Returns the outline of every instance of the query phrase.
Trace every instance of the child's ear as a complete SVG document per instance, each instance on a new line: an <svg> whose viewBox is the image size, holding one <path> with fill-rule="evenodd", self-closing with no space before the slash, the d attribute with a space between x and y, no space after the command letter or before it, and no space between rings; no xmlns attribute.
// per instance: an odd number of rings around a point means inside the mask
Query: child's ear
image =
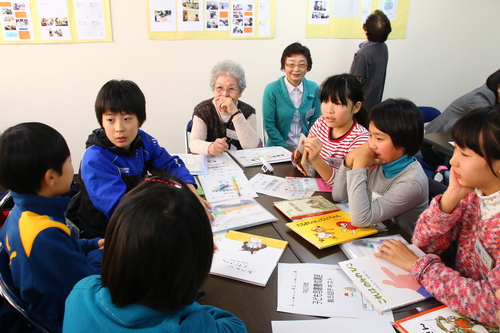
<svg viewBox="0 0 500 333"><path fill-rule="evenodd" d="M360 111L360 110L362 106L362 102L359 101L354 105L353 110L353 114L355 114Z"/></svg>
<svg viewBox="0 0 500 333"><path fill-rule="evenodd" d="M42 179L42 186L53 186L55 182L56 178L55 175L56 173L54 169L50 169L46 171Z"/></svg>

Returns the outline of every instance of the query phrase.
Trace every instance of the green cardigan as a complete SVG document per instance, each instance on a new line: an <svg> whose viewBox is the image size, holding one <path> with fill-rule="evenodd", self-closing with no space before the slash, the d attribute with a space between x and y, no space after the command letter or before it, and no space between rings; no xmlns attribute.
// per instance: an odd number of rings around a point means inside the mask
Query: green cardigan
<svg viewBox="0 0 500 333"><path fill-rule="evenodd" d="M266 146L279 146L288 147L286 140L290 131L293 118L296 108L290 98L284 82L284 76L267 85L264 91L263 100L263 118L264 128L267 134L268 138ZM319 97L318 85L315 82L302 78L304 89L302 103L298 109L302 124L302 132L307 136L311 127L314 123L321 115L321 104Z"/></svg>

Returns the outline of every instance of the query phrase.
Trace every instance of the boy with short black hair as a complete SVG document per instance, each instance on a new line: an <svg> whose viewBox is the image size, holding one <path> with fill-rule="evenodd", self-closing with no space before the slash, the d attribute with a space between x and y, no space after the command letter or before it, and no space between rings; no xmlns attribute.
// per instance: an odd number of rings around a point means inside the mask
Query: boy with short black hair
<svg viewBox="0 0 500 333"><path fill-rule="evenodd" d="M143 177L155 170L161 170L174 175L186 183L206 208L210 205L196 193L195 182L194 178L179 157L170 155L152 136L139 129L146 119L146 104L144 95L138 86L134 82L127 80L109 80L100 90L96 99L95 108L96 117L101 127L93 131L86 143L87 148L82 159L80 174L82 188L80 201L75 222L82 232L84 238L103 237L110 217L124 195L138 184Z"/></svg>
<svg viewBox="0 0 500 333"><path fill-rule="evenodd" d="M388 49L385 43L389 35L392 30L390 22L386 15L381 10L377 10L369 16L363 25L363 29L368 39L359 45L359 50L355 53L353 61L351 66L350 73L356 76L363 86L364 102L364 106L368 111L376 105L381 102L385 83L387 65L388 61Z"/></svg>
<svg viewBox="0 0 500 333"><path fill-rule="evenodd" d="M68 146L61 134L49 126L39 123L22 123L6 130L0 137L0 184L11 191L15 204L2 229L1 238L4 250L10 256L10 270L14 284L19 290L20 297L26 304L28 311L40 320L52 332L61 332L64 313L64 303L69 293L77 282L88 275L99 274L101 265L103 240L78 240L78 232L74 232L67 226L64 214L70 199L60 196L69 190L73 180L74 173Z"/></svg>

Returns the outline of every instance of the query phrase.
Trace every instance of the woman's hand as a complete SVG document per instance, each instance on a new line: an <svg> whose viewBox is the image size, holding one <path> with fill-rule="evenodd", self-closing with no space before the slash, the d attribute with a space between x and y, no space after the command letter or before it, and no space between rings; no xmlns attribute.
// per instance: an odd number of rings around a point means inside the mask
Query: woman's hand
<svg viewBox="0 0 500 333"><path fill-rule="evenodd" d="M220 112L232 114L238 111L238 110L232 98L231 98L227 96L219 96L214 98L214 101L217 108Z"/></svg>
<svg viewBox="0 0 500 333"><path fill-rule="evenodd" d="M458 180L455 172L453 167L451 167L450 172L449 184L447 189L444 193L440 201L440 207L441 211L445 213L450 214L458 204L463 198L474 190L473 188L465 187L460 184Z"/></svg>
<svg viewBox="0 0 500 333"><path fill-rule="evenodd" d="M212 156L216 156L221 154L225 152L229 149L229 147L227 143L227 138L218 138L210 145L208 149L208 153Z"/></svg>
<svg viewBox="0 0 500 333"><path fill-rule="evenodd" d="M385 259L391 262L401 268L407 271L411 271L413 264L420 258L413 253L408 247L399 240L391 239L387 241L384 241L382 245L379 250L379 253L373 254L377 257Z"/></svg>
<svg viewBox="0 0 500 333"><path fill-rule="evenodd" d="M98 240L98 249L102 249L104 248L105 240L106 239L102 238Z"/></svg>

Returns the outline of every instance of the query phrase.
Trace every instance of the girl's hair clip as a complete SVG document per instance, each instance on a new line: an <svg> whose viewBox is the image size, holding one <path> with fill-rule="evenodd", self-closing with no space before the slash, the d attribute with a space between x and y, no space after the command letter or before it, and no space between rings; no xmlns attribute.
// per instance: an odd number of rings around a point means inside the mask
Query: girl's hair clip
<svg viewBox="0 0 500 333"><path fill-rule="evenodd" d="M159 182L176 187L177 188L182 188L182 185L179 183L175 181L170 179L168 180L157 179L149 178L144 178L144 180L149 181L155 182Z"/></svg>

